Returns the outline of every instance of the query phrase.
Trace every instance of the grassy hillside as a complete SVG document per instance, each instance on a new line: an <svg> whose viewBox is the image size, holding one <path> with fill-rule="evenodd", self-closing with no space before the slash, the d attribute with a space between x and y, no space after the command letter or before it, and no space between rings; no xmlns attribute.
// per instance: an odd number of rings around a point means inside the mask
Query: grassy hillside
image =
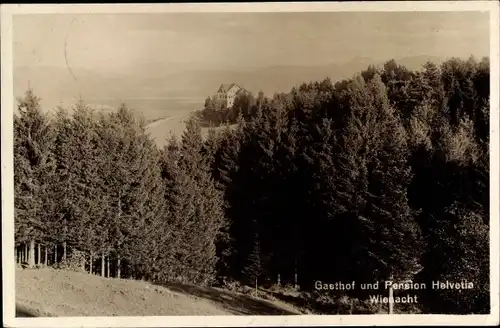
<svg viewBox="0 0 500 328"><path fill-rule="evenodd" d="M172 134L178 137L180 137L185 129L185 125L184 121L189 117L186 114L181 116L176 116L164 118L154 122L148 125L147 131L153 139L154 139L158 146L162 147L167 144L169 139Z"/></svg>
<svg viewBox="0 0 500 328"><path fill-rule="evenodd" d="M187 115L183 115L168 117L154 121L148 125L147 131L154 140L159 147L166 145L171 135L175 135L176 137L180 138L185 129L185 121L189 118L189 114ZM202 136L206 136L210 128L203 125L201 129L202 129ZM224 129L224 126L214 128L217 130Z"/></svg>
<svg viewBox="0 0 500 328"><path fill-rule="evenodd" d="M107 278L81 273L46 268L40 269L18 269L16 271L16 316L140 316L169 315L247 315L268 314L272 315L289 314L301 314L293 306L277 300L269 301L238 293L231 292L215 288L205 288L187 285L178 285L158 286L145 282L121 279Z"/></svg>

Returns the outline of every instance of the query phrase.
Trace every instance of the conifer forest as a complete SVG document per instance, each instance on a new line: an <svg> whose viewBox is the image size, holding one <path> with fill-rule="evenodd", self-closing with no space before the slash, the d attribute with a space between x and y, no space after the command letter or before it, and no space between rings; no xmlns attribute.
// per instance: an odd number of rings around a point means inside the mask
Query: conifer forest
<svg viewBox="0 0 500 328"><path fill-rule="evenodd" d="M43 111L35 88L18 101L14 122L15 256L19 264L77 270L106 277L143 280L158 284L170 282L223 288L236 283L254 288L276 285L291 286L302 293L329 295L342 293L352 298L366 299L363 289L318 291L317 282L371 283L385 280L421 282L430 287L418 291L420 312L450 314L490 313L489 260L489 159L490 59L450 59L438 64L429 62L414 72L390 59L382 66L370 66L347 80L335 81L328 79L291 86L288 93L242 95L229 110L207 99L205 107L187 121L182 137L173 137L161 149L148 134L146 121L125 103L114 112L92 110L83 99L71 108L59 108L54 111ZM470 289L430 288L435 281L474 284ZM203 136L202 125L208 121L216 126Z"/></svg>

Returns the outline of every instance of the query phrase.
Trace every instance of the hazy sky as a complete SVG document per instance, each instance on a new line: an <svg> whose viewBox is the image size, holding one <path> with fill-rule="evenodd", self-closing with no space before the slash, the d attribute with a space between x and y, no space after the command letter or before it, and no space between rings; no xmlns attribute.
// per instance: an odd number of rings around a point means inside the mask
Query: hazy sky
<svg viewBox="0 0 500 328"><path fill-rule="evenodd" d="M474 55L478 57L489 55L489 14L478 12L410 12L374 13L338 12L337 13L186 13L90 15L80 14L74 15L64 14L15 16L13 20L14 64L18 66L66 66L66 60L73 67L107 70L118 70L146 63L162 63L173 68L210 68L239 67L246 68L276 65L318 65L347 61L355 57L367 57L377 60L418 55L440 56L445 57Z"/></svg>

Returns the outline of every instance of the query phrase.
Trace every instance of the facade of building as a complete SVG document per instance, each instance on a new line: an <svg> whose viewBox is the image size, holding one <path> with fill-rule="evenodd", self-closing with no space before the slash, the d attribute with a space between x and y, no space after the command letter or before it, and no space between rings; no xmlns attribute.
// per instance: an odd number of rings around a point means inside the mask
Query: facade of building
<svg viewBox="0 0 500 328"><path fill-rule="evenodd" d="M231 108L234 104L234 100L235 100L237 96L243 93L247 94L249 92L236 84L232 83L234 84L222 84L215 95L216 102L217 101L225 101L227 105L227 108Z"/></svg>

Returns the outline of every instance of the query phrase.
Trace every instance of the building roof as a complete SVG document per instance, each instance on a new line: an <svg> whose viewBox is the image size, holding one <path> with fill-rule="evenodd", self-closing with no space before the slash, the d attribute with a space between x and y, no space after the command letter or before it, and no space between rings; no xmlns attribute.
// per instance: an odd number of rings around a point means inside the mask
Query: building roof
<svg viewBox="0 0 500 328"><path fill-rule="evenodd" d="M230 83L232 84L222 84L217 92L220 92L225 93L229 91L232 87L236 86L240 89L244 89L238 85L234 83Z"/></svg>
<svg viewBox="0 0 500 328"><path fill-rule="evenodd" d="M235 93L238 94L243 92L244 93L250 93L245 89L240 87L240 89Z"/></svg>

